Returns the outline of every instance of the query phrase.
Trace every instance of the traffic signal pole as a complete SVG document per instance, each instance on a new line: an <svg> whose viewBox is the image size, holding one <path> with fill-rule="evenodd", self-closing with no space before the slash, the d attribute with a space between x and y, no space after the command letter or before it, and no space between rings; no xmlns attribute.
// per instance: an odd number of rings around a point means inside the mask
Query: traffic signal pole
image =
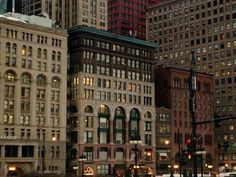
<svg viewBox="0 0 236 177"><path fill-rule="evenodd" d="M236 117L230 116L232 117L228 117L220 116L215 116L214 119L207 120L203 121L196 121L196 98L197 84L197 80L196 78L194 69L195 65L195 60L194 51L192 51L191 54L191 65L190 70L189 85L190 95L189 104L189 108L191 116L192 124L192 138L191 136L192 147L193 173L193 177L197 177L198 176L197 157L197 135L196 131L197 125L210 123L214 122L216 127L219 123L220 123L225 120L236 119ZM229 141L226 141L224 147L229 147Z"/></svg>
<svg viewBox="0 0 236 177"><path fill-rule="evenodd" d="M195 60L194 51L192 51L191 54L192 56L191 61L190 76L189 80L190 90L190 104L189 109L190 107L190 112L192 120L192 142L193 160L193 177L197 177L197 159L196 148L197 140L196 142L197 137L196 130L196 96L197 82L194 69L195 65Z"/></svg>

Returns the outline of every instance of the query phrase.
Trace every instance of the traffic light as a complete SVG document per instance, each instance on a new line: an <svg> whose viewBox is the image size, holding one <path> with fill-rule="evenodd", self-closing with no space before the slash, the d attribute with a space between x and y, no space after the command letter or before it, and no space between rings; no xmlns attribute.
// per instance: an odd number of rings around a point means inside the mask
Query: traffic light
<svg viewBox="0 0 236 177"><path fill-rule="evenodd" d="M230 145L229 141L225 140L223 144L224 150L224 151L228 151L228 149L230 146Z"/></svg>
<svg viewBox="0 0 236 177"><path fill-rule="evenodd" d="M216 128L220 128L221 126L221 120L217 120L220 119L220 115L218 114L214 114L214 127Z"/></svg>
<svg viewBox="0 0 236 177"><path fill-rule="evenodd" d="M188 160L192 158L192 154L187 151L187 149L182 149L181 152L181 156L182 164L185 165L186 164Z"/></svg>
<svg viewBox="0 0 236 177"><path fill-rule="evenodd" d="M192 143L190 138L188 138L187 140L186 138L186 142L187 148L186 150L187 154L186 155L188 159L191 159L192 157L193 150Z"/></svg>

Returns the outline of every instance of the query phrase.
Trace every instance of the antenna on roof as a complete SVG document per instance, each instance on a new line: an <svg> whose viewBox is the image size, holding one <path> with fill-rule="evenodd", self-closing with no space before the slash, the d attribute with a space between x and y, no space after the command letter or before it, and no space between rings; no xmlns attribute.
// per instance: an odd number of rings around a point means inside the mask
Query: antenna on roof
<svg viewBox="0 0 236 177"><path fill-rule="evenodd" d="M12 13L15 13L15 0L12 0Z"/></svg>

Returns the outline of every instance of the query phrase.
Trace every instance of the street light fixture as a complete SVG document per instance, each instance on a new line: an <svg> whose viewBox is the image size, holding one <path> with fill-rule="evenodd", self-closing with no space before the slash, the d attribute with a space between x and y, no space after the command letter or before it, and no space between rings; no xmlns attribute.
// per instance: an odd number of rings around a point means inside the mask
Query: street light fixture
<svg viewBox="0 0 236 177"><path fill-rule="evenodd" d="M12 166L13 167L9 167L10 175L12 177L14 172L16 169L16 167Z"/></svg>
<svg viewBox="0 0 236 177"><path fill-rule="evenodd" d="M82 155L78 157L80 158L78 159L81 163L81 165L82 177L84 177L84 161L86 161L87 160L85 156L86 155Z"/></svg>
<svg viewBox="0 0 236 177"><path fill-rule="evenodd" d="M136 145L135 146L135 150L134 148L135 152L135 157L134 161L135 159L134 173L134 177L138 177L138 170L137 172L138 168L137 170L138 164L137 166L138 156L138 150L137 145L142 143L140 136L136 136L138 135L131 137L130 142L129 140L130 144Z"/></svg>

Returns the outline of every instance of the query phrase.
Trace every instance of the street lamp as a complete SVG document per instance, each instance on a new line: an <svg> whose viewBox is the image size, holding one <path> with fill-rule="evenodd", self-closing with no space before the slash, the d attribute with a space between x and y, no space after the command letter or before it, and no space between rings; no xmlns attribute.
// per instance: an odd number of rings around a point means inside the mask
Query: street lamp
<svg viewBox="0 0 236 177"><path fill-rule="evenodd" d="M12 167L14 166L10 167L9 166L10 176L11 177L12 177L14 172L16 169L16 167Z"/></svg>
<svg viewBox="0 0 236 177"><path fill-rule="evenodd" d="M142 143L140 136L136 136L138 135L131 137L130 142L129 140L130 144L136 145L135 146L135 150L134 148L135 152L135 156L134 161L135 159L134 173L134 177L138 177L138 173L137 169L138 165L137 166L138 156L138 150L137 145Z"/></svg>
<svg viewBox="0 0 236 177"><path fill-rule="evenodd" d="M79 156L79 159L78 159L81 163L81 165L82 177L84 177L84 161L86 161L87 160L85 156L83 155Z"/></svg>

